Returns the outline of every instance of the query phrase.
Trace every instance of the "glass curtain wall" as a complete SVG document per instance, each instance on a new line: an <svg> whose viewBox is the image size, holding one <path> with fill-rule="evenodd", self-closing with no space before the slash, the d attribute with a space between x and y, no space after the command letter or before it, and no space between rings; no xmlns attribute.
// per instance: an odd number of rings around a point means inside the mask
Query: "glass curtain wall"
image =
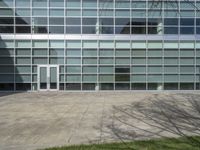
<svg viewBox="0 0 200 150"><path fill-rule="evenodd" d="M200 1L187 1L169 2L164 0L160 3L156 3L150 0L45 0L0 0L0 91L11 91L38 90L39 71L38 67L42 65L58 65L59 90L80 90L84 91L89 90L200 90L200 41L199 37L200 31L200 14L199 9L200 5Z"/></svg>

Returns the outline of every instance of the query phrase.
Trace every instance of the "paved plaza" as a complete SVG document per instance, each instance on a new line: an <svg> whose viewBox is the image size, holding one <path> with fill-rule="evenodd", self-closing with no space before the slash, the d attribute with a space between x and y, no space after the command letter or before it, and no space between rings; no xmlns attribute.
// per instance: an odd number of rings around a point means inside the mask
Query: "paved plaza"
<svg viewBox="0 0 200 150"><path fill-rule="evenodd" d="M109 123L111 115L113 115L113 107L123 106L144 101L148 102L149 98L157 96L167 98L173 95L179 95L181 98L181 93L176 94L175 92L171 93L167 92L88 92L82 93L76 92L72 93L58 92L36 92L32 93L0 93L0 150L32 150L56 146L94 143L107 142L111 140L117 141L117 138L108 137L109 130L106 128ZM189 93L196 95L197 101L199 101L198 91L193 93Z"/></svg>

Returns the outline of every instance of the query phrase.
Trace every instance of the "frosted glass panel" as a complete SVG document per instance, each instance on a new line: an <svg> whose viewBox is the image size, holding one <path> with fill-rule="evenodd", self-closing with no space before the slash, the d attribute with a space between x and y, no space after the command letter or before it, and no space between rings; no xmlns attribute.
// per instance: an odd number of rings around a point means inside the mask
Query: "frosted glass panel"
<svg viewBox="0 0 200 150"><path fill-rule="evenodd" d="M98 45L97 41L83 41L83 48L97 48L98 46Z"/></svg>
<svg viewBox="0 0 200 150"><path fill-rule="evenodd" d="M145 57L146 55L146 50L141 50L143 49L139 50L134 50L136 49L132 50L132 55L135 57Z"/></svg>
<svg viewBox="0 0 200 150"><path fill-rule="evenodd" d="M15 75L15 81L18 83L30 83L31 81L31 75L22 75L19 74Z"/></svg>
<svg viewBox="0 0 200 150"><path fill-rule="evenodd" d="M194 82L194 75L180 75L180 82Z"/></svg>
<svg viewBox="0 0 200 150"><path fill-rule="evenodd" d="M128 41L116 41L116 48L123 48L121 49L126 48L130 48L130 42Z"/></svg>
<svg viewBox="0 0 200 150"><path fill-rule="evenodd" d="M174 43L176 42L164 42L164 48L169 49L174 49L172 48L177 49L179 48L178 43L179 42Z"/></svg>
<svg viewBox="0 0 200 150"><path fill-rule="evenodd" d="M83 56L97 56L97 49L84 49L83 52Z"/></svg>
<svg viewBox="0 0 200 150"><path fill-rule="evenodd" d="M131 79L132 83L133 82L145 83L146 81L146 75L133 75Z"/></svg>
<svg viewBox="0 0 200 150"><path fill-rule="evenodd" d="M95 10L83 10L82 15L85 16L97 16L97 11Z"/></svg>
<svg viewBox="0 0 200 150"><path fill-rule="evenodd" d="M148 82L152 82L157 83L158 82L162 82L162 75L148 75Z"/></svg>
<svg viewBox="0 0 200 150"><path fill-rule="evenodd" d="M99 77L99 81L102 82L113 82L114 80L114 76L112 75L100 75Z"/></svg>
<svg viewBox="0 0 200 150"><path fill-rule="evenodd" d="M83 8L88 8L92 7L93 8L97 7L97 0L85 0L81 3L83 3Z"/></svg>
<svg viewBox="0 0 200 150"><path fill-rule="evenodd" d="M27 48L31 47L31 41L27 41L23 40L24 41L16 41L16 47L21 48Z"/></svg>
<svg viewBox="0 0 200 150"><path fill-rule="evenodd" d="M67 41L66 43L66 47L69 48L81 48L81 41Z"/></svg>
<svg viewBox="0 0 200 150"><path fill-rule="evenodd" d="M179 82L179 76L177 75L165 75L164 77L164 81L167 82Z"/></svg>
<svg viewBox="0 0 200 150"><path fill-rule="evenodd" d="M79 58L67 58L66 63L69 64L81 64L81 59Z"/></svg>
<svg viewBox="0 0 200 150"><path fill-rule="evenodd" d="M129 57L130 55L130 49L121 49L119 50L120 49L116 50L115 55L118 56L125 56Z"/></svg>
<svg viewBox="0 0 200 150"><path fill-rule="evenodd" d="M83 75L83 82L97 82L97 75Z"/></svg>
<svg viewBox="0 0 200 150"><path fill-rule="evenodd" d="M69 7L80 7L81 5L81 4L80 0L66 0L66 6Z"/></svg>
<svg viewBox="0 0 200 150"><path fill-rule="evenodd" d="M180 43L180 48L184 49L185 48L189 48L194 49L195 47L195 46L194 42L183 42L185 43Z"/></svg>
<svg viewBox="0 0 200 150"><path fill-rule="evenodd" d="M14 41L10 40L2 40L4 41L0 40L0 48L14 48L15 46L14 45Z"/></svg>
<svg viewBox="0 0 200 150"><path fill-rule="evenodd" d="M165 66L164 71L166 74L178 73L179 70L178 67L166 67Z"/></svg>
<svg viewBox="0 0 200 150"><path fill-rule="evenodd" d="M70 67L66 67L66 73L81 73L81 67L75 66L68 66Z"/></svg>
<svg viewBox="0 0 200 150"><path fill-rule="evenodd" d="M29 66L17 66L15 72L18 73L31 73L31 67Z"/></svg>
<svg viewBox="0 0 200 150"><path fill-rule="evenodd" d="M184 67L180 67L180 73L185 74L183 73L191 74L195 73L195 68L191 66L187 66L189 67L186 66Z"/></svg>
<svg viewBox="0 0 200 150"><path fill-rule="evenodd" d="M97 67L93 67L89 66L91 67L83 67L83 73L97 73Z"/></svg>
<svg viewBox="0 0 200 150"><path fill-rule="evenodd" d="M100 48L114 48L114 42L112 41L100 41Z"/></svg>
<svg viewBox="0 0 200 150"><path fill-rule="evenodd" d="M137 49L135 48L142 49L146 49L146 42L133 42L132 44L132 48Z"/></svg>
<svg viewBox="0 0 200 150"><path fill-rule="evenodd" d="M148 67L148 72L151 73L162 73L163 72L163 68L161 67Z"/></svg>
<svg viewBox="0 0 200 150"><path fill-rule="evenodd" d="M64 48L64 41L62 40L57 40L53 41L49 41L51 42L49 43L51 48Z"/></svg>
<svg viewBox="0 0 200 150"><path fill-rule="evenodd" d="M102 64L113 64L113 58L100 58L99 63Z"/></svg>
<svg viewBox="0 0 200 150"><path fill-rule="evenodd" d="M114 50L110 49L106 50L107 49L101 49L99 55L102 56L113 56L114 54Z"/></svg>
<svg viewBox="0 0 200 150"><path fill-rule="evenodd" d="M146 64L146 58L133 58L132 61L133 64Z"/></svg>
<svg viewBox="0 0 200 150"><path fill-rule="evenodd" d="M99 72L102 73L113 73L114 71L113 72L113 67L107 67L103 66L101 67L100 65L99 70Z"/></svg>
<svg viewBox="0 0 200 150"><path fill-rule="evenodd" d="M200 45L199 40L196 44L196 48L200 49Z"/></svg>
<svg viewBox="0 0 200 150"><path fill-rule="evenodd" d="M116 64L130 64L130 58L116 58Z"/></svg>
<svg viewBox="0 0 200 150"><path fill-rule="evenodd" d="M16 58L16 64L31 64L31 59L29 58Z"/></svg>
<svg viewBox="0 0 200 150"><path fill-rule="evenodd" d="M132 71L131 72L136 74L141 73L146 73L146 67L144 66L134 66L136 67L132 67Z"/></svg>
<svg viewBox="0 0 200 150"><path fill-rule="evenodd" d="M154 48L152 49L161 48L162 50L162 42L149 42L148 44L148 48Z"/></svg>
<svg viewBox="0 0 200 150"><path fill-rule="evenodd" d="M39 40L37 41L33 41L33 47L38 48L46 48L48 45L48 41L44 41L40 40L42 41Z"/></svg>
<svg viewBox="0 0 200 150"><path fill-rule="evenodd" d="M81 75L67 75L66 78L66 82L73 83L81 82Z"/></svg>

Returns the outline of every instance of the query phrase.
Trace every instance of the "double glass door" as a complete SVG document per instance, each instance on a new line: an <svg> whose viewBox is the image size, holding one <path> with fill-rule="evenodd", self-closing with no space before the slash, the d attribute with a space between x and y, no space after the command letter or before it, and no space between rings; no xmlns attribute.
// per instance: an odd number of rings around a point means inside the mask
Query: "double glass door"
<svg viewBox="0 0 200 150"><path fill-rule="evenodd" d="M55 91L59 89L58 86L59 88L59 67L56 65L39 65L38 68L38 90L41 91Z"/></svg>

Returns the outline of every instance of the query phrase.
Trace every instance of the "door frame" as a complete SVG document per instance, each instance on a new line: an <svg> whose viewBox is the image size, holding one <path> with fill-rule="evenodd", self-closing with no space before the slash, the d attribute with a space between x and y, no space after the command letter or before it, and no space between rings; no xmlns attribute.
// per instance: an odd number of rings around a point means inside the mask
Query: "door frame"
<svg viewBox="0 0 200 150"><path fill-rule="evenodd" d="M59 65L38 65L37 68L38 74L37 72L38 76L37 77L38 91L58 91L59 89ZM50 68L52 67L56 67L57 73L57 89L50 89ZM47 88L45 89L40 89L40 69L41 67L45 67L47 70Z"/></svg>

